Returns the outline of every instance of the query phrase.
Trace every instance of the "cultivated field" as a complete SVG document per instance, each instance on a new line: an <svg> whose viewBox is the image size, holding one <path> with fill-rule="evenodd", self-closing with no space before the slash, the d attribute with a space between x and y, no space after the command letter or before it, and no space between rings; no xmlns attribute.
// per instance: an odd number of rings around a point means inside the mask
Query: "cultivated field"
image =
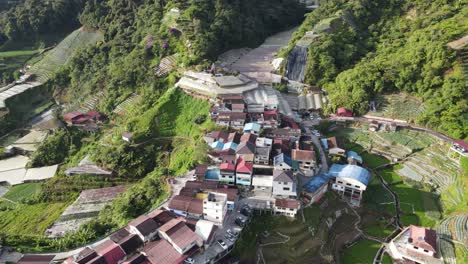
<svg viewBox="0 0 468 264"><path fill-rule="evenodd" d="M53 49L45 54L42 59L33 65L29 71L29 73L35 74L40 82L44 82L50 78L59 68L68 62L71 57L72 53L78 49L95 43L103 39L102 35L99 33L86 31L86 30L82 28L77 30L76 30L69 35L62 41Z"/></svg>
<svg viewBox="0 0 468 264"><path fill-rule="evenodd" d="M416 98L415 98L403 93L397 93L399 94L378 95L375 101L376 107L377 112L369 112L368 115L397 119L406 120L412 122L416 121L421 115L425 109L423 103Z"/></svg>

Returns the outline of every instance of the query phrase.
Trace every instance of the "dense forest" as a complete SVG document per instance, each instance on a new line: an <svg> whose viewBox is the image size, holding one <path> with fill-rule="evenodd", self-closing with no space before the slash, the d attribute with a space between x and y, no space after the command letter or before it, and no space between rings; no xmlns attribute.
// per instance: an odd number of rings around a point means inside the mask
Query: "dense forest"
<svg viewBox="0 0 468 264"><path fill-rule="evenodd" d="M0 14L0 46L8 41L27 40L33 40L43 34L47 34L61 32L66 32L79 26L79 16L84 6L85 0L57 0L53 1L33 0L26 0L22 1L18 1L14 6L11 2L9 5L5 4L1 7L8 9Z"/></svg>
<svg viewBox="0 0 468 264"><path fill-rule="evenodd" d="M317 30L317 26L330 19L334 21L331 30L322 34L310 44L306 69L305 82L322 87L329 93L333 107L345 106L354 110L357 115L367 113L369 103L378 93L405 92L420 98L424 101L426 112L416 121L456 138L468 138L468 92L461 62L457 57L457 52L447 47L448 42L455 40L468 32L467 16L468 8L464 1L448 0L431 1L381 0L362 0L356 1L332 0L326 2L317 9L309 14L303 24L295 35L289 49L308 31Z"/></svg>

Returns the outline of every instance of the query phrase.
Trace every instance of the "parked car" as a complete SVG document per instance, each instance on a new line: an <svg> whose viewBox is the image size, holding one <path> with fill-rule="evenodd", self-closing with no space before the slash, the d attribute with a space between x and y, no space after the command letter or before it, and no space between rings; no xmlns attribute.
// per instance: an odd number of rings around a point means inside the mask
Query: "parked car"
<svg viewBox="0 0 468 264"><path fill-rule="evenodd" d="M189 264L194 264L195 262L195 260L191 258L186 258L188 259L185 259L184 263Z"/></svg>
<svg viewBox="0 0 468 264"><path fill-rule="evenodd" d="M235 221L236 224L242 227L244 227L245 226L247 221L246 220L245 218L241 217L237 217Z"/></svg>
<svg viewBox="0 0 468 264"><path fill-rule="evenodd" d="M240 213L244 215L245 216L250 216L252 213L252 211L250 207L249 206L245 206L241 209Z"/></svg>
<svg viewBox="0 0 468 264"><path fill-rule="evenodd" d="M232 242L234 242L236 239L233 235L229 234L225 234L225 238Z"/></svg>
<svg viewBox="0 0 468 264"><path fill-rule="evenodd" d="M217 241L220 246L225 250L228 248L227 245L223 240L220 239Z"/></svg>
<svg viewBox="0 0 468 264"><path fill-rule="evenodd" d="M239 236L239 232L234 230L234 231L230 229L228 229L227 232L228 234L236 238L240 237Z"/></svg>

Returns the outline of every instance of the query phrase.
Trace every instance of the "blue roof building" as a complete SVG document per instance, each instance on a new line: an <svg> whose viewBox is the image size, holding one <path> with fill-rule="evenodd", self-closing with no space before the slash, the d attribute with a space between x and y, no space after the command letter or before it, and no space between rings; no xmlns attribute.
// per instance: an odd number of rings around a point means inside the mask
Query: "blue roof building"
<svg viewBox="0 0 468 264"><path fill-rule="evenodd" d="M224 146L224 143L223 143L219 141L216 141L211 144L211 148L217 150L222 150Z"/></svg>
<svg viewBox="0 0 468 264"><path fill-rule="evenodd" d="M330 179L333 177L328 174L319 174L307 182L303 187L304 190L311 193L315 193L321 187L325 184L327 184Z"/></svg>
<svg viewBox="0 0 468 264"><path fill-rule="evenodd" d="M329 173L332 177L341 178L345 178L357 181L366 186L368 185L371 177L371 175L368 170L359 166L347 164L348 165L337 164L333 164L330 168Z"/></svg>
<svg viewBox="0 0 468 264"><path fill-rule="evenodd" d="M220 170L218 169L210 169L206 171L205 176L205 180L215 181L219 181L220 175Z"/></svg>
<svg viewBox="0 0 468 264"><path fill-rule="evenodd" d="M246 123L244 127L244 133L248 133L257 134L260 132L261 126L260 124L256 123Z"/></svg>
<svg viewBox="0 0 468 264"><path fill-rule="evenodd" d="M347 154L348 161L350 159L352 159L356 161L361 164L363 163L362 157L357 153L354 151L348 151Z"/></svg>
<svg viewBox="0 0 468 264"><path fill-rule="evenodd" d="M229 142L225 144L224 143L223 150L233 149L232 150L236 151L236 150L238 146L239 145L233 142Z"/></svg>

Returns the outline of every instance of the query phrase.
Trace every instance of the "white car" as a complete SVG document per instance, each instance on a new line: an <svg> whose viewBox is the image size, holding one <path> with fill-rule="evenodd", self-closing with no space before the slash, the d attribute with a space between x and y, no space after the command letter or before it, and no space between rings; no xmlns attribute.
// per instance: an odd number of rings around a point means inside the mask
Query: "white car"
<svg viewBox="0 0 468 264"><path fill-rule="evenodd" d="M186 258L188 259L185 259L184 263L189 264L194 264L195 262L195 260L191 258Z"/></svg>
<svg viewBox="0 0 468 264"><path fill-rule="evenodd" d="M220 239L217 241L220 246L225 250L229 247L227 245L224 241Z"/></svg>

